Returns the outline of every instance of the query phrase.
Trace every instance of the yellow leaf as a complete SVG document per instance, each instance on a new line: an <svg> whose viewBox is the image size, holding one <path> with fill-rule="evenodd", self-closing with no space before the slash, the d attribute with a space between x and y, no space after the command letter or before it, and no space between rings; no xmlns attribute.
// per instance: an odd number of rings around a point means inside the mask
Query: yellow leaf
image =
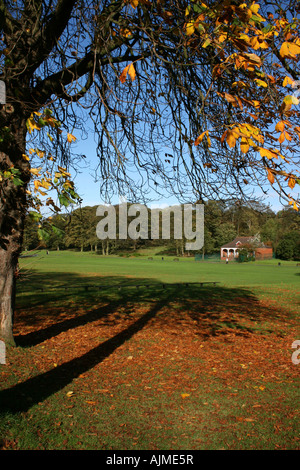
<svg viewBox="0 0 300 470"><path fill-rule="evenodd" d="M260 106L260 102L258 100L254 100L251 102L252 104L255 108L259 108Z"/></svg>
<svg viewBox="0 0 300 470"><path fill-rule="evenodd" d="M29 161L29 156L25 154L22 154L22 158L27 161Z"/></svg>
<svg viewBox="0 0 300 470"><path fill-rule="evenodd" d="M249 149L250 145L249 144L248 139L243 137L241 140L240 144L240 148L243 153L247 153Z"/></svg>
<svg viewBox="0 0 300 470"><path fill-rule="evenodd" d="M190 36L191 35L194 33L195 29L194 22L190 22L185 25L185 31L186 35Z"/></svg>
<svg viewBox="0 0 300 470"><path fill-rule="evenodd" d="M226 40L228 36L226 33L222 33L222 35L221 33L218 39L219 43L223 43L225 40L226 42Z"/></svg>
<svg viewBox="0 0 300 470"><path fill-rule="evenodd" d="M269 159L276 158L277 160L278 156L278 152L274 150L264 149L266 148L260 148L259 150L261 157L267 157Z"/></svg>
<svg viewBox="0 0 300 470"><path fill-rule="evenodd" d="M119 78L121 82L121 83L125 83L127 76L128 73L132 81L135 79L136 75L134 67L132 63L125 67Z"/></svg>
<svg viewBox="0 0 300 470"><path fill-rule="evenodd" d="M48 189L51 187L51 184L47 181L45 179L41 179L43 180L40 182L40 184L43 188Z"/></svg>
<svg viewBox="0 0 300 470"><path fill-rule="evenodd" d="M183 399L190 396L190 394L184 393L182 393L181 396Z"/></svg>
<svg viewBox="0 0 300 470"><path fill-rule="evenodd" d="M130 0L130 4L135 10L138 5L139 1L139 0Z"/></svg>
<svg viewBox="0 0 300 470"><path fill-rule="evenodd" d="M27 127L30 134L34 129L40 130L41 129L35 121L33 117L33 115L31 115L31 117L27 119Z"/></svg>
<svg viewBox="0 0 300 470"><path fill-rule="evenodd" d="M30 171L31 173L35 175L39 175L39 173L40 169L35 168L31 168Z"/></svg>
<svg viewBox="0 0 300 470"><path fill-rule="evenodd" d="M290 85L294 85L294 80L287 76L286 76L282 84L283 87L284 85L284 87L288 85L288 84Z"/></svg>
<svg viewBox="0 0 300 470"><path fill-rule="evenodd" d="M69 133L67 135L67 140L70 144L72 141L76 141L76 137L73 135Z"/></svg>
<svg viewBox="0 0 300 470"><path fill-rule="evenodd" d="M260 57L253 53L245 53L244 56L252 63L260 67L262 63L262 59L261 61Z"/></svg>
<svg viewBox="0 0 300 470"><path fill-rule="evenodd" d="M132 81L134 81L136 77L136 74L135 69L133 64L130 64L128 71L128 75L129 75Z"/></svg>
<svg viewBox="0 0 300 470"><path fill-rule="evenodd" d="M279 52L281 56L281 57L285 57L292 58L292 59L296 58L296 55L300 54L300 45L291 42L285 41L282 45Z"/></svg>
<svg viewBox="0 0 300 470"><path fill-rule="evenodd" d="M201 143L205 135L208 135L208 131L207 130L203 132L197 137L197 138L194 143L195 146L199 145L199 143Z"/></svg>
<svg viewBox="0 0 300 470"><path fill-rule="evenodd" d="M255 4L254 1L250 7L251 12L255 14L257 14L260 7L260 5L259 4Z"/></svg>
<svg viewBox="0 0 300 470"><path fill-rule="evenodd" d="M66 393L66 396L70 397L74 395L74 392L72 391L70 391Z"/></svg>
<svg viewBox="0 0 300 470"><path fill-rule="evenodd" d="M255 83L256 82L258 86L267 87L268 85L265 81L258 79L254 79Z"/></svg>

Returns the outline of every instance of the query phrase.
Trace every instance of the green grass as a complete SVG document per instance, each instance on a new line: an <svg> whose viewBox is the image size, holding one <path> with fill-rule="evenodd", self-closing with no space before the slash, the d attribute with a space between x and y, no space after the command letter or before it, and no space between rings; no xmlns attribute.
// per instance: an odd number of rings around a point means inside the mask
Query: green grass
<svg viewBox="0 0 300 470"><path fill-rule="evenodd" d="M21 266L33 268L41 272L65 272L102 276L114 276L117 272L119 276L139 278L148 278L163 282L186 282L215 281L230 286L252 286L269 285L299 287L300 268L295 261L280 261L282 266L278 266L278 260L271 260L258 262L242 263L232 262L227 265L223 262L214 263L208 262L195 262L193 257L189 258L180 258L180 262L174 262L174 257L164 257L163 261L159 255L151 260L147 257L127 258L99 256L93 253L67 252L51 252L48 256L42 251L37 258L30 258L22 259Z"/></svg>
<svg viewBox="0 0 300 470"><path fill-rule="evenodd" d="M63 252L41 252L36 258L21 258L22 276L18 284L15 336L19 347L7 350L8 364L0 367L0 448L9 449L86 449L109 450L234 449L299 449L298 394L300 365L291 364L292 342L299 337L299 268L292 262L272 261L238 264L196 262L187 258L174 262L172 257L153 256L152 262L147 256L134 258L105 257L89 253ZM218 286L195 284L206 281L218 282ZM99 287L85 290L86 285Z"/></svg>

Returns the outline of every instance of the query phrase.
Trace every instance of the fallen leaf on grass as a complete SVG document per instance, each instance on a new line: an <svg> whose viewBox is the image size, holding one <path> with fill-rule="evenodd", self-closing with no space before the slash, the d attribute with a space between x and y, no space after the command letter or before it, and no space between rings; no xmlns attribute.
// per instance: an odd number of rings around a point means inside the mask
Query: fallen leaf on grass
<svg viewBox="0 0 300 470"><path fill-rule="evenodd" d="M183 399L190 396L190 394L184 393L182 393L181 396Z"/></svg>

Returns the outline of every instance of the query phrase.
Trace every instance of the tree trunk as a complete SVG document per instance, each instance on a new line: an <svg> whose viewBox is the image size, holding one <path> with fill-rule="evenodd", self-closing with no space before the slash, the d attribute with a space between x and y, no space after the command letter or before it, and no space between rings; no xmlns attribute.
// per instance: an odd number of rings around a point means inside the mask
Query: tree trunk
<svg viewBox="0 0 300 470"><path fill-rule="evenodd" d="M1 294L0 299L0 331L1 339L7 344L15 346L15 342L13 336L13 327L14 311L16 278L17 262L17 257L9 250L0 250L0 265L1 269L0 280L0 290Z"/></svg>
<svg viewBox="0 0 300 470"><path fill-rule="evenodd" d="M25 153L26 131L26 119L21 117L21 113L17 114L10 120L9 127L10 133L8 139L1 142L0 151L0 174L1 178L0 187L0 337L6 344L15 345L13 334L13 326L16 286L16 277L18 265L18 260L22 247L23 235L27 201L26 200L26 190L28 182L30 178L29 163L21 157ZM9 172L12 168L19 171L17 183L10 175Z"/></svg>

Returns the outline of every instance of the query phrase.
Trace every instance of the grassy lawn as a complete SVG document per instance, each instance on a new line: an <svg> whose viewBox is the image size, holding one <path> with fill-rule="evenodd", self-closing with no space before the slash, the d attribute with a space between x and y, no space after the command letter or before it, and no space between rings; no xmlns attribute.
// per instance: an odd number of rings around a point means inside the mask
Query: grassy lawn
<svg viewBox="0 0 300 470"><path fill-rule="evenodd" d="M173 257L154 256L152 261L146 256L127 258L98 256L91 253L59 252L42 252L36 257L22 259L15 318L15 336L18 347L7 350L7 365L0 365L0 448L5 449L177 450L208 449L299 449L299 366L292 363L292 343L299 338L299 291L300 269L294 262L282 262L278 267L278 260L250 263L197 262L186 258L174 263ZM197 282L219 282L200 286Z"/></svg>

